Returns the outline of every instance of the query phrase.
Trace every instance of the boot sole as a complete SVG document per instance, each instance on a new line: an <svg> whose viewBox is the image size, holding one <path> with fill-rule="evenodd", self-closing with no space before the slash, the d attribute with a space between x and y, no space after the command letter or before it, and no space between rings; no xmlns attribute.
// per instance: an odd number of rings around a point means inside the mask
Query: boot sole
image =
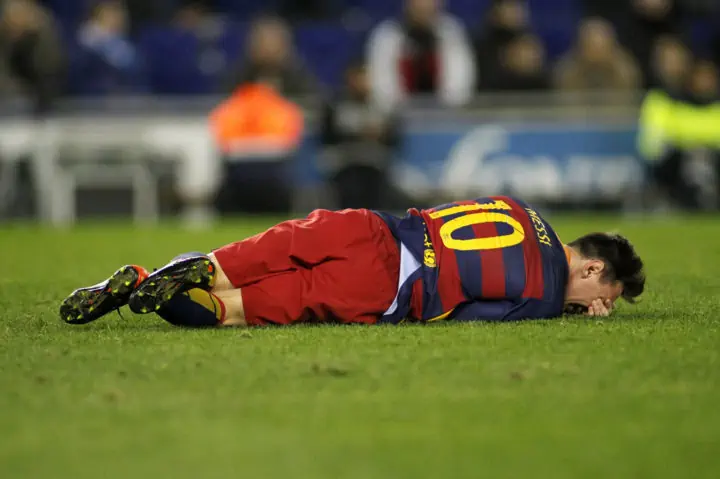
<svg viewBox="0 0 720 479"><path fill-rule="evenodd" d="M169 301L177 294L196 288L207 290L211 289L214 278L215 268L210 259L206 257L198 257L181 260L153 273L134 291L129 300L130 309L137 314L145 314L159 311Z"/></svg>
<svg viewBox="0 0 720 479"><path fill-rule="evenodd" d="M132 266L124 266L117 271L103 284L88 288L82 288L75 291L62 302L60 309L60 315L63 321L70 324L86 324L96 320L108 313L125 305L128 301L140 277L138 271Z"/></svg>

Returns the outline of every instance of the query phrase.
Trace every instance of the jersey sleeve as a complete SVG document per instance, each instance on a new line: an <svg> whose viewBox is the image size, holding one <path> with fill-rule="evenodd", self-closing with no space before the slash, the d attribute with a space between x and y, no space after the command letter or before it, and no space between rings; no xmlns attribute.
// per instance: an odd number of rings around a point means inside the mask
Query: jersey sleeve
<svg viewBox="0 0 720 479"><path fill-rule="evenodd" d="M533 319L550 318L559 316L554 305L551 302L530 298L518 300L479 300L461 304L452 314L452 319L458 321L517 321L525 319Z"/></svg>

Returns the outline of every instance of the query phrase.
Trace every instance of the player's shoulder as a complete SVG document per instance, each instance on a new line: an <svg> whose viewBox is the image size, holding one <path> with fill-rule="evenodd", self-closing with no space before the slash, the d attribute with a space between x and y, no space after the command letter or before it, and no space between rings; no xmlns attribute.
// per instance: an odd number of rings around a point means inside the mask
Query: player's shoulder
<svg viewBox="0 0 720 479"><path fill-rule="evenodd" d="M524 225L525 241L532 245L526 251L528 261L534 261L541 266L542 280L536 283L538 288L534 295L542 299L551 312L563 307L560 299L564 299L564 292L567 279L568 268L564 245L558 235L550 224L535 207L519 198L509 197L494 197L495 201L503 201L512 206L513 216L518 219L522 218L520 223ZM539 294L541 288L543 294Z"/></svg>

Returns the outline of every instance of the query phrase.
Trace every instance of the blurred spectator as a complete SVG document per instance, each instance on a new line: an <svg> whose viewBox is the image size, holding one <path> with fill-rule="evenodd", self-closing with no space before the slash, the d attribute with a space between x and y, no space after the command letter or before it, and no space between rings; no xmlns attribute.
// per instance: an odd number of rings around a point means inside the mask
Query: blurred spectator
<svg viewBox="0 0 720 479"><path fill-rule="evenodd" d="M117 0L105 0L94 6L88 19L78 32L79 53L73 70L73 87L85 94L101 94L135 92L145 91L146 87L142 61L135 47L127 37L127 13L122 3Z"/></svg>
<svg viewBox="0 0 720 479"><path fill-rule="evenodd" d="M676 37L669 36L658 39L655 46L651 59L651 65L649 82L650 88L659 88L675 94L679 93L682 89L685 83L685 79L691 64L692 57L686 46Z"/></svg>
<svg viewBox="0 0 720 479"><path fill-rule="evenodd" d="M222 16L217 15L207 6L207 2L195 0L186 2L175 12L175 23L179 28L192 34L197 40L197 49L188 55L196 55L195 60L199 70L207 77L216 79L223 77L227 68L228 60L225 53L221 47L221 43L227 26ZM213 88L220 86L216 84Z"/></svg>
<svg viewBox="0 0 720 479"><path fill-rule="evenodd" d="M475 68L472 53L463 27L456 19L442 11L441 0L406 0L405 17L400 21L388 20L378 25L372 33L367 46L369 75L373 97L378 105L390 108L412 95L435 94L442 103L451 106L463 105L469 101L473 93L475 81Z"/></svg>
<svg viewBox="0 0 720 479"><path fill-rule="evenodd" d="M685 9L683 0L585 0L586 6L586 14L602 16L615 24L620 42L633 54L640 67L645 86L651 86L653 81L652 62L652 54L654 50L656 41L661 37L680 34L682 14Z"/></svg>
<svg viewBox="0 0 720 479"><path fill-rule="evenodd" d="M247 60L233 77L231 97L214 111L211 118L216 137L225 156L225 169L224 180L218 195L217 206L222 213L230 213L239 211L288 213L290 209L291 187L289 168L302 139L304 120L300 108L286 98L302 98L318 92L315 80L294 55L287 26L281 19L267 16L257 21L251 29Z"/></svg>
<svg viewBox="0 0 720 479"><path fill-rule="evenodd" d="M632 10L628 18L629 24L621 30L621 38L639 62L645 81L648 86L652 79L651 64L652 53L658 39L664 36L679 34L681 14L677 2L673 0L633 0L631 4Z"/></svg>
<svg viewBox="0 0 720 479"><path fill-rule="evenodd" d="M501 53L499 65L488 87L493 90L522 91L544 90L549 88L550 81L545 62L545 51L543 45L537 37L531 34L526 34L516 38L504 47Z"/></svg>
<svg viewBox="0 0 720 479"><path fill-rule="evenodd" d="M297 57L292 45L291 33L284 21L276 17L265 17L256 21L251 30L249 38L249 46L246 59L231 76L230 89L249 83L263 83L271 86L286 97L301 98L315 95L319 93L318 82L312 74Z"/></svg>
<svg viewBox="0 0 720 479"><path fill-rule="evenodd" d="M506 47L512 42L529 31L528 24L529 13L526 2L522 0L493 0L487 16L486 23L475 42L475 54L477 70L477 86L483 90L492 90L498 88L499 78L502 74L498 70L504 62L508 60Z"/></svg>
<svg viewBox="0 0 720 479"><path fill-rule="evenodd" d="M718 100L718 92L719 80L717 67L711 62L707 60L699 60L694 66L689 77L689 83L688 87L690 100L697 104L702 105L716 104ZM720 124L715 125L720 129ZM717 140L720 141L720 136Z"/></svg>
<svg viewBox="0 0 720 479"><path fill-rule="evenodd" d="M400 143L399 118L396 114L380 111L371 103L368 74L364 63L351 64L346 73L346 87L340 96L325 105L321 127L321 142L323 146L323 165L330 177L340 208L378 208L382 207L383 197L390 187L387 177L390 164L396 154Z"/></svg>
<svg viewBox="0 0 720 479"><path fill-rule="evenodd" d="M28 96L34 101L36 112L41 114L50 110L54 99L61 93L64 73L65 57L54 21L50 14L33 0L6 0L2 5L2 16L0 20L0 98L11 98L19 95Z"/></svg>
<svg viewBox="0 0 720 479"><path fill-rule="evenodd" d="M720 111L719 80L717 68L712 62L702 60L697 62L688 75L687 93L674 96L664 91L654 90L649 93L644 101L641 112L638 149L648 161L651 176L659 189L667 194L673 205L688 209L717 209L720 184Z"/></svg>
<svg viewBox="0 0 720 479"><path fill-rule="evenodd" d="M302 114L297 106L280 95L271 87L262 83L242 85L212 113L211 119L218 143L224 154L234 156L244 156L274 154L278 152L282 155L285 151L295 148L299 142L303 123Z"/></svg>
<svg viewBox="0 0 720 479"><path fill-rule="evenodd" d="M646 87L652 85L652 54L658 39L667 36L676 36L681 34L681 22L685 13L691 8L686 0L586 0L588 15L601 15L613 22L616 26L621 43L627 47L639 63Z"/></svg>
<svg viewBox="0 0 720 479"><path fill-rule="evenodd" d="M304 123L302 112L298 107L278 94L271 86L260 84L246 84L240 87L211 114L211 124L225 161L223 180L217 199L217 206L222 213L249 212L267 212L288 213L290 209L291 187L290 166L302 139Z"/></svg>
<svg viewBox="0 0 720 479"><path fill-rule="evenodd" d="M200 38L215 38L219 36L218 31L221 31L223 26L219 17L212 12L204 1L186 1L175 11L175 22L179 27L192 32Z"/></svg>
<svg viewBox="0 0 720 479"><path fill-rule="evenodd" d="M556 87L565 90L590 90L633 89L640 86L640 76L638 67L629 53L617 43L613 28L608 21L598 18L591 18L583 21L579 26L577 42L573 49L564 56L556 67L555 78Z"/></svg>

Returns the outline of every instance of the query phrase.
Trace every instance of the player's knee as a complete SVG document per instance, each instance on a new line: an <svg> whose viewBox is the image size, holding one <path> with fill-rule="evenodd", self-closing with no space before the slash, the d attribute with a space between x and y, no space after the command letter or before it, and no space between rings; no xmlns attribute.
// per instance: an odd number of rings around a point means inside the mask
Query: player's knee
<svg viewBox="0 0 720 479"><path fill-rule="evenodd" d="M247 323L245 315L242 293L240 289L220 291L213 294L223 302L225 312L223 320L220 326L247 326Z"/></svg>

